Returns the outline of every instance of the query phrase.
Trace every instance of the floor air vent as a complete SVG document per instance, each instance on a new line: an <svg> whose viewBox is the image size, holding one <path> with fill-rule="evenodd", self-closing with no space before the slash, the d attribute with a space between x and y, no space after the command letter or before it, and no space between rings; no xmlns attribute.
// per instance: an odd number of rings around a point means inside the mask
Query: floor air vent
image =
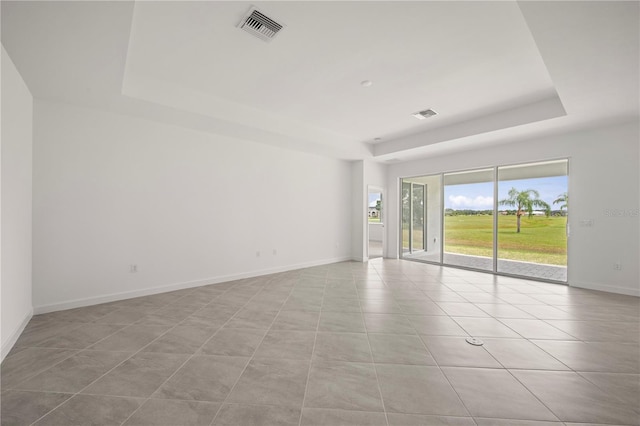
<svg viewBox="0 0 640 426"><path fill-rule="evenodd" d="M254 7L252 7L243 19L239 25L240 28L264 41L268 42L272 40L284 26L261 12Z"/></svg>

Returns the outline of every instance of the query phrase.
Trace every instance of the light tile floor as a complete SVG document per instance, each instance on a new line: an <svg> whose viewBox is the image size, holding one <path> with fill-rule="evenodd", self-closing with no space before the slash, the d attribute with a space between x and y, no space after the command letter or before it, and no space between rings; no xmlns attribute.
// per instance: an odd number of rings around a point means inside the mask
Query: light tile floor
<svg viewBox="0 0 640 426"><path fill-rule="evenodd" d="M377 259L368 263L341 263L35 316L2 366L1 420L3 425L371 425L640 425L640 299L406 261ZM484 346L473 346L464 341L470 334L484 340Z"/></svg>

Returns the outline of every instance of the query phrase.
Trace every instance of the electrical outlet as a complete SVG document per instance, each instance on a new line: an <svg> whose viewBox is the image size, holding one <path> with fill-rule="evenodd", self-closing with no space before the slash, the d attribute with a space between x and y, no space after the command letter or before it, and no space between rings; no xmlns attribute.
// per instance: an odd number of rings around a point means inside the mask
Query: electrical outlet
<svg viewBox="0 0 640 426"><path fill-rule="evenodd" d="M261 253L260 251L256 251L256 257L260 257Z"/></svg>
<svg viewBox="0 0 640 426"><path fill-rule="evenodd" d="M131 264L130 267L130 273L136 273L138 270L137 265L135 264Z"/></svg>
<svg viewBox="0 0 640 426"><path fill-rule="evenodd" d="M622 270L622 266L620 261L618 261L613 264L613 269L616 270Z"/></svg>
<svg viewBox="0 0 640 426"><path fill-rule="evenodd" d="M273 249L273 255L277 255L277 249Z"/></svg>

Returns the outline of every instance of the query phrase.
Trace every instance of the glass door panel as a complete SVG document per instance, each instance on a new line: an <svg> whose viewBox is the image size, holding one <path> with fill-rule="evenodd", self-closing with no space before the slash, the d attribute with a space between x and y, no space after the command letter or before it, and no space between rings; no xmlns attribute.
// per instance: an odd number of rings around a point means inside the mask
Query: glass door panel
<svg viewBox="0 0 640 426"><path fill-rule="evenodd" d="M467 267L476 269L493 271L493 237L494 221L493 217L494 201L494 168L467 172L444 174L444 235L443 242L444 248L443 263L451 265Z"/></svg>
<svg viewBox="0 0 640 426"><path fill-rule="evenodd" d="M411 183L402 181L402 196L401 200L402 206L402 253L410 253L411 251L410 237L411 219Z"/></svg>
<svg viewBox="0 0 640 426"><path fill-rule="evenodd" d="M568 160L546 162L513 166L498 167L498 199L497 272L563 282L567 282L567 244L568 190Z"/></svg>
<svg viewBox="0 0 640 426"><path fill-rule="evenodd" d="M441 204L441 174L403 179L402 184L402 258L422 260L433 262L440 262Z"/></svg>
<svg viewBox="0 0 640 426"><path fill-rule="evenodd" d="M425 228L425 185L417 183L412 183L412 234L411 243L412 252L424 250Z"/></svg>

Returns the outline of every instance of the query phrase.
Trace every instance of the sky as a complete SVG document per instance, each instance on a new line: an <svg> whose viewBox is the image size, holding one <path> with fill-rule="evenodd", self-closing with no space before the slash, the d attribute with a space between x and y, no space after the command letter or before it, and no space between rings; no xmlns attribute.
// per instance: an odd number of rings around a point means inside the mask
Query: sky
<svg viewBox="0 0 640 426"><path fill-rule="evenodd" d="M380 198L380 194L378 193L369 193L369 207L375 207L377 202Z"/></svg>
<svg viewBox="0 0 640 426"><path fill-rule="evenodd" d="M444 199L446 208L457 210L469 209L470 210L488 210L493 208L493 182L481 183L461 185L449 185L445 187ZM498 187L499 201L508 197L508 191L513 187L519 190L534 189L538 191L541 199L551 205L552 210L559 209L560 204L553 205L552 202L565 192L568 192L568 176L558 176L545 178L525 179L514 181L509 181L499 182ZM377 200L380 199L380 194L374 193L369 193L368 200L370 207L375 207ZM499 209L506 208L499 205Z"/></svg>
<svg viewBox="0 0 640 426"><path fill-rule="evenodd" d="M493 208L493 182L480 183L461 185L449 185L445 187L444 200L445 208L450 208L456 210L468 209L473 210L485 210ZM508 198L508 191L514 186L517 190L536 189L540 194L540 198L551 206L553 210L559 209L560 204L552 205L553 201L559 196L568 191L568 176L552 177L498 182L498 200L500 200ZM505 207L499 206L500 209Z"/></svg>

